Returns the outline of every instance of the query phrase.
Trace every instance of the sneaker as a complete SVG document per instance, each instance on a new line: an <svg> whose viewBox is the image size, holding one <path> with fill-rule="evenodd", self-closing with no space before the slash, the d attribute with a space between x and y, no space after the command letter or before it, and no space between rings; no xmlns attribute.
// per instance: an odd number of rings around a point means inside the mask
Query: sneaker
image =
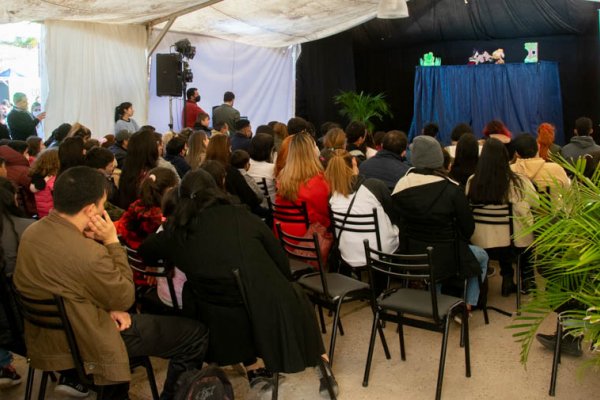
<svg viewBox="0 0 600 400"><path fill-rule="evenodd" d="M17 373L13 365L9 365L0 369L0 387L9 387L14 386L21 383L21 376Z"/></svg>
<svg viewBox="0 0 600 400"><path fill-rule="evenodd" d="M66 376L61 374L57 384L54 391L61 394L73 397L82 398L89 396L89 390L83 384L78 381Z"/></svg>
<svg viewBox="0 0 600 400"><path fill-rule="evenodd" d="M561 342L561 353L563 354L570 355L576 357L582 356L583 352L581 347L582 337L574 337L570 335L565 335ZM553 351L554 351L556 343L556 335L551 335L538 333L535 338L545 347Z"/></svg>
<svg viewBox="0 0 600 400"><path fill-rule="evenodd" d="M458 325L462 325L462 313L459 313L455 315L453 319ZM469 319L471 319L473 315L472 312L468 311Z"/></svg>
<svg viewBox="0 0 600 400"><path fill-rule="evenodd" d="M316 368L316 372L320 382L319 389L319 393L322 398L326 399L330 399L329 393L327 388L328 386L328 378L330 379L332 384L334 393L336 397L339 393L339 387L332 370L330 365L328 361L323 360L323 364L325 367L326 372L328 377L324 377L322 374L321 368L318 365Z"/></svg>

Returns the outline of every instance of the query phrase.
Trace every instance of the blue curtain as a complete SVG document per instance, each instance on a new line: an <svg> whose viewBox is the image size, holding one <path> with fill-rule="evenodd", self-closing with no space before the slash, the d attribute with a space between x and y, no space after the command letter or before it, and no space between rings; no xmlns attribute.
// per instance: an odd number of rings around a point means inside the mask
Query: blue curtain
<svg viewBox="0 0 600 400"><path fill-rule="evenodd" d="M515 136L522 132L529 132L536 136L537 126L544 121L556 125L555 143L564 144L562 101L559 77L558 64L554 62L541 62L534 64L493 64L429 67L417 67L414 88L414 107L413 118L409 134L410 140L420 133L424 125L432 121L439 125L440 131L438 138L445 145L450 144L450 134L455 125L462 122L470 124L476 137L481 137L483 129L488 122L494 119L501 120Z"/></svg>

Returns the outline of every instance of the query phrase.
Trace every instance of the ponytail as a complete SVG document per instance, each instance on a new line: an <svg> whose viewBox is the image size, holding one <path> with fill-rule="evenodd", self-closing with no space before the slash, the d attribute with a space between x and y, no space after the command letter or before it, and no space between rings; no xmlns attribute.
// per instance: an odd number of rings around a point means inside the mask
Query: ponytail
<svg viewBox="0 0 600 400"><path fill-rule="evenodd" d="M116 122L121 119L121 118L124 113L124 111L132 106L132 103L128 102L123 102L115 108L115 114L114 118L115 122Z"/></svg>
<svg viewBox="0 0 600 400"><path fill-rule="evenodd" d="M143 179L140 185L140 198L141 202L144 207L160 207L162 202L162 198L168 188L176 186L178 182L176 173L171 170L164 168L154 168L148 172L148 173Z"/></svg>
<svg viewBox="0 0 600 400"><path fill-rule="evenodd" d="M345 150L335 150L328 163L325 173L325 177L329 184L332 193L336 192L346 197L353 192L352 188L354 180L354 172L352 166L352 156Z"/></svg>

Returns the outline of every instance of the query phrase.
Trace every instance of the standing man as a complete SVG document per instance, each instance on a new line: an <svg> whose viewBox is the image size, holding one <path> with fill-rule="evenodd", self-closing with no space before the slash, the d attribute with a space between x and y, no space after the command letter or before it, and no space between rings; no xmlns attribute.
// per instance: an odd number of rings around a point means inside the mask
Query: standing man
<svg viewBox="0 0 600 400"><path fill-rule="evenodd" d="M28 101L27 96L23 93L18 92L13 95L13 102L14 106L8 115L7 119L11 137L14 140L21 140L25 141L29 136L37 136L36 127L46 116L46 112L41 112L35 117L28 111Z"/></svg>
<svg viewBox="0 0 600 400"><path fill-rule="evenodd" d="M10 106L10 104L8 100L4 99L0 104L0 139L10 139L10 135L6 119L9 112Z"/></svg>
<svg viewBox="0 0 600 400"><path fill-rule="evenodd" d="M235 99L234 93L228 91L224 93L224 103L220 106L216 107L213 111L213 122L214 126L216 126L223 122L227 124L229 128L237 127L236 123L240 118L240 112L236 109L233 106Z"/></svg>
<svg viewBox="0 0 600 400"><path fill-rule="evenodd" d="M198 104L201 99L197 88L189 88L186 92L186 96L187 98L185 106L185 114L182 119L185 123L185 128L193 128L199 113L206 113Z"/></svg>
<svg viewBox="0 0 600 400"><path fill-rule="evenodd" d="M34 223L24 232L20 242L13 282L23 295L33 299L47 299L55 295L62 296L75 336L86 373L92 374L96 385L106 385L101 400L128 400L128 384L131 378L129 358L143 356L155 356L170 359L161 400L173 400L176 380L183 371L201 367L208 342L207 328L197 321L186 318L127 313L135 301L134 284L125 249L119 242L115 228L104 208L107 196L106 179L102 173L89 167L79 166L66 171L56 180L54 188L54 208L48 216ZM32 367L39 369L61 371L59 386L73 386L73 360L63 332L35 326L25 323L25 339ZM86 389L78 392L85 395Z"/></svg>

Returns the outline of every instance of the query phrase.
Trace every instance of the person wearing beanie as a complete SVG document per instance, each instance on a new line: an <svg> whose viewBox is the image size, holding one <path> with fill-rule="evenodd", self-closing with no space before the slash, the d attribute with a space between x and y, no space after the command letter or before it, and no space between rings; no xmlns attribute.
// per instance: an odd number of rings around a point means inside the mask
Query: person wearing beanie
<svg viewBox="0 0 600 400"><path fill-rule="evenodd" d="M539 150L539 156L546 161L550 161L550 154L560 154L561 150L561 147L554 143L555 135L555 128L552 124L548 123L543 123L538 126L537 132L537 142Z"/></svg>
<svg viewBox="0 0 600 400"><path fill-rule="evenodd" d="M243 150L248 151L251 142L252 134L252 130L251 125L249 120L245 119L241 119L236 122L235 129L236 127L236 133L232 136L231 141L231 148L232 152L236 150Z"/></svg>
<svg viewBox="0 0 600 400"><path fill-rule="evenodd" d="M437 276L441 280L457 276L468 278L466 302L469 308L477 304L479 293L478 275L484 280L486 274L488 259L487 253L481 248L469 245L469 239L476 228L469 203L462 189L458 184L447 177L444 168L444 157L441 144L431 136L421 135L416 137L410 147L412 155L412 168L397 183L392 194L392 200L396 217L395 224L400 228L400 253L407 254L423 253L428 246L433 246L432 263Z"/></svg>

